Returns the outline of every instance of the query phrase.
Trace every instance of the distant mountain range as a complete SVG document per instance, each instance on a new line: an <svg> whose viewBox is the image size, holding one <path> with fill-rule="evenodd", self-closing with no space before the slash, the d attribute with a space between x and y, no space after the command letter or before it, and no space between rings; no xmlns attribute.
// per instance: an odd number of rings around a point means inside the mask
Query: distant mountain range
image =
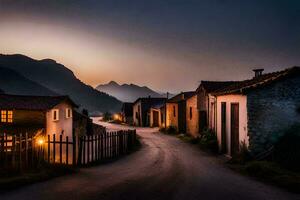
<svg viewBox="0 0 300 200"><path fill-rule="evenodd" d="M104 92L110 95L115 97L120 100L124 102L134 102L137 98L142 97L149 97L147 96L156 97L166 97L166 94L159 93L145 86L140 86L133 84L125 84L119 85L116 81L112 81L106 84L101 84L96 87L96 89L102 92Z"/></svg>
<svg viewBox="0 0 300 200"><path fill-rule="evenodd" d="M78 104L83 108L87 108L91 112L104 112L108 111L112 112L120 110L122 102L111 96L107 94L96 90L90 86L83 83L75 76L71 70L53 60L48 59L42 60L37 60L21 55L4 55L0 54L0 89L6 93L34 95L68 95Z"/></svg>

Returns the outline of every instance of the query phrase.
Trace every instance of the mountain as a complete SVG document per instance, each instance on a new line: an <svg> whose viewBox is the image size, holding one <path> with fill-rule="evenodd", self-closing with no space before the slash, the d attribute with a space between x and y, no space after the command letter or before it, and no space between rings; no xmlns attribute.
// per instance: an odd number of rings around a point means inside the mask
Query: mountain
<svg viewBox="0 0 300 200"><path fill-rule="evenodd" d="M124 102L134 102L137 98L142 97L149 97L147 96L156 97L163 97L164 95L158 93L145 86L143 87L133 84L126 84L120 85L114 81L112 81L106 84L101 84L96 87L97 90L104 92L115 97L120 100Z"/></svg>
<svg viewBox="0 0 300 200"><path fill-rule="evenodd" d="M56 95L58 94L41 85L37 83L26 78L13 70L6 68L0 67L0 88L4 93L11 94L28 95L32 95L49 96Z"/></svg>
<svg viewBox="0 0 300 200"><path fill-rule="evenodd" d="M71 70L53 60L49 59L39 60L35 60L26 56L17 54L18 55L4 55L0 54L0 65L13 70L30 80L35 82L59 94L64 95L68 95L78 104L82 107L87 109L92 112L102 112L111 111L109 112L119 111L121 107L121 102L115 98L105 93L96 90L90 86L85 84L78 79Z"/></svg>

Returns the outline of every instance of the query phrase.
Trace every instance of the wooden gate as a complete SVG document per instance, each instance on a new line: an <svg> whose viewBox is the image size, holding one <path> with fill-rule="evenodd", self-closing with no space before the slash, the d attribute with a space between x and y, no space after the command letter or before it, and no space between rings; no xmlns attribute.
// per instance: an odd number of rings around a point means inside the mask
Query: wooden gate
<svg viewBox="0 0 300 200"><path fill-rule="evenodd" d="M153 111L153 127L158 127L159 125L159 112L157 111Z"/></svg>

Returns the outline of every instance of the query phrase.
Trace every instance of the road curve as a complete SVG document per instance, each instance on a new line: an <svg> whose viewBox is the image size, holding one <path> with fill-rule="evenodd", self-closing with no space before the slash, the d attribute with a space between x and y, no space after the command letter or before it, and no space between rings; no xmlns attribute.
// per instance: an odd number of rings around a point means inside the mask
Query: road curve
<svg viewBox="0 0 300 200"><path fill-rule="evenodd" d="M77 174L57 178L44 182L32 185L0 195L0 200L30 200L35 199L44 200L59 200L66 199L75 200L80 199L103 200L109 199L122 200L132 199L140 200L160 199L165 200L174 199L178 200L201 199L253 199L257 200L264 199L270 199L274 200L279 199L300 199L299 195L286 192L275 187L269 186L238 174L228 169L221 164L221 161L203 152L196 148L181 141L174 137L160 134L157 129L143 128L139 128L137 131L141 138L143 146L139 151L114 162L91 168L83 169ZM122 126L105 124L110 129L114 130L128 128Z"/></svg>

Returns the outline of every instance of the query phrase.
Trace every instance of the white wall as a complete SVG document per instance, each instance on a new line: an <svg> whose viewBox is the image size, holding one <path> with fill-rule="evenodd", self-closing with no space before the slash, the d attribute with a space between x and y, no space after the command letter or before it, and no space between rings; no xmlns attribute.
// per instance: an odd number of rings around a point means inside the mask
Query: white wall
<svg viewBox="0 0 300 200"><path fill-rule="evenodd" d="M225 95L223 96L218 96L217 99L217 124L216 122L217 128L216 126L219 146L221 149L221 104L222 102L226 102L226 135L227 147L227 151L229 155L231 154L230 150L231 142L230 143L231 137L231 103L238 103L239 105L239 139L240 143L244 141L248 147L249 141L248 137L247 124L248 121L247 116L247 96L243 95Z"/></svg>
<svg viewBox="0 0 300 200"><path fill-rule="evenodd" d="M64 139L66 135L67 136L69 137L69 141L72 141L72 137L73 121L72 117L68 118L66 118L66 108L68 108L72 109L72 107L70 104L63 102L57 105L51 110L47 111L46 116L46 133L50 135L52 139L52 134L56 134L56 139L58 139L60 134L63 132L63 137ZM53 121L52 111L54 109L58 109L59 111L59 120L57 121Z"/></svg>

